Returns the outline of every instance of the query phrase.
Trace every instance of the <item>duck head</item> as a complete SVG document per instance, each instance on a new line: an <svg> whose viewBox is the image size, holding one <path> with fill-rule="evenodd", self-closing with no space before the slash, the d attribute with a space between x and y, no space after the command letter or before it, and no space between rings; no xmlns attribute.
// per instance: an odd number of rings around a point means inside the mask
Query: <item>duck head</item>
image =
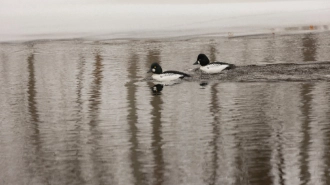
<svg viewBox="0 0 330 185"><path fill-rule="evenodd" d="M152 63L154 64L151 64L150 70L147 72L150 73L151 72L155 74L162 74L162 70L161 66L157 63Z"/></svg>
<svg viewBox="0 0 330 185"><path fill-rule="evenodd" d="M196 65L200 64L201 66L205 66L209 64L210 62L208 58L205 54L199 54L197 58L197 61L192 65Z"/></svg>

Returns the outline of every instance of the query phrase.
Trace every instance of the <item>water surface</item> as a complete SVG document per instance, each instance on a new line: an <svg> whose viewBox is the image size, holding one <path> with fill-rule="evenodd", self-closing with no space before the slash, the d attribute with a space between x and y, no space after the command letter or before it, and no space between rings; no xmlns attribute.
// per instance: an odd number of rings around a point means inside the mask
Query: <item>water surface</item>
<svg viewBox="0 0 330 185"><path fill-rule="evenodd" d="M241 82L203 79L199 80L188 80L172 86L164 86L160 93L153 93L150 88L156 84L148 79L147 71L152 62L160 62L165 70L174 69L194 74L192 63L196 60L198 54L202 52L206 54L213 60L225 61L240 66L285 63L300 63L329 61L330 36L328 32L319 33L279 36L260 36L229 38L208 38L153 40L112 40L95 42L78 40L58 41L40 41L0 45L0 107L0 184L166 184L285 184L289 185L312 184L330 184L330 85L327 80L275 81L267 81Z"/></svg>

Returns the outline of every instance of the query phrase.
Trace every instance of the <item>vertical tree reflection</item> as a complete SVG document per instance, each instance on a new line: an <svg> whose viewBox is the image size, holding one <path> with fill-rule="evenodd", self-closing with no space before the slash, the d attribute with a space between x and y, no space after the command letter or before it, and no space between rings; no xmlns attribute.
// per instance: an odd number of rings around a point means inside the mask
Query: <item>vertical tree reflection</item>
<svg viewBox="0 0 330 185"><path fill-rule="evenodd" d="M152 146L154 158L155 165L154 168L154 177L156 181L157 182L153 183L159 185L163 183L164 179L164 163L162 147L163 143L162 142L163 138L162 137L162 131L161 118L162 110L161 112L163 102L160 95L156 95L154 97L153 95L151 102L150 102L153 109L151 114L153 115L152 120L152 131L153 135L152 140Z"/></svg>
<svg viewBox="0 0 330 185"><path fill-rule="evenodd" d="M131 167L133 171L133 175L135 183L136 184L145 184L145 176L143 172L141 171L143 166L140 161L141 152L140 154L139 149L138 133L139 131L137 126L138 120L136 100L136 96L137 86L134 81L137 79L137 71L138 57L136 54L132 54L129 61L128 62L128 79L130 79L130 82L126 84L127 89L128 113L127 118L127 122L129 126L129 130L128 130L130 138L129 141L131 145L130 149L130 153Z"/></svg>
<svg viewBox="0 0 330 185"><path fill-rule="evenodd" d="M268 38L266 46L267 46L267 49L265 51L265 56L264 61L268 63L271 63L275 62L275 39L273 38Z"/></svg>
<svg viewBox="0 0 330 185"><path fill-rule="evenodd" d="M2 77L1 76L2 80L4 80L6 83L8 80L8 57L5 53L1 52L0 63L1 64L0 73Z"/></svg>
<svg viewBox="0 0 330 185"><path fill-rule="evenodd" d="M43 184L48 184L50 180L50 175L44 167L45 167L44 155L40 130L40 120L39 116L37 103L36 98L37 94L36 85L35 62L35 56L32 52L27 59L28 75L29 73L28 80L28 88L27 92L28 98L28 112L30 117L29 124L30 122L30 127L32 131L28 140L32 144L29 147L29 152L33 152L35 155L28 155L27 164L28 170L29 168L30 173L33 177L30 179L34 179L40 176Z"/></svg>
<svg viewBox="0 0 330 185"><path fill-rule="evenodd" d="M252 133L247 136L251 145L258 147L249 152L249 158L252 159L251 164L248 170L249 180L252 184L256 183L261 184L272 184L273 180L271 176L270 177L271 167L270 161L271 157L271 147L269 141L271 137L271 130L268 125L269 121L266 113L263 106L267 105L269 97L263 92L255 97L257 99L254 101L259 101L257 107L258 105L258 110L254 113L246 113L251 114L255 117L256 121L252 126ZM259 130L259 133L254 131Z"/></svg>
<svg viewBox="0 0 330 185"><path fill-rule="evenodd" d="M303 183L304 184L308 184L311 175L309 171L308 164L309 157L308 154L310 138L310 125L311 119L310 121L311 107L312 95L310 94L313 88L313 84L306 83L302 85L301 96L302 96L303 106L301 107L302 117L303 117L302 124L303 139L301 143L301 160L300 158L301 166L301 179ZM316 49L317 51L316 42L316 38L314 38L314 35L310 34L305 34L305 35L302 41L303 46L302 50L303 58L304 61L315 61L316 59Z"/></svg>
<svg viewBox="0 0 330 185"><path fill-rule="evenodd" d="M250 106L243 106L240 111L245 115L241 115L245 119L250 120L241 126L240 132L238 136L240 139L240 145L243 145L243 149L239 146L240 151L241 160L237 161L238 162L238 166L242 166L243 170L242 174L247 176L247 179L237 179L236 182L238 184L243 181L248 181L248 184L273 184L273 179L271 175L271 147L270 143L271 133L271 128L269 128L269 118L266 111L265 106L267 106L269 97L268 98L267 93L266 86L256 90L250 90L245 93L241 94L250 100L246 101L240 101L240 103L244 103ZM258 87L253 85L252 85L252 87Z"/></svg>
<svg viewBox="0 0 330 185"><path fill-rule="evenodd" d="M214 45L210 45L210 61L212 62L216 61L216 49Z"/></svg>
<svg viewBox="0 0 330 185"><path fill-rule="evenodd" d="M311 175L309 171L309 163L308 165L309 160L309 156L308 154L310 146L310 124L311 120L310 119L311 111L311 107L312 95L310 94L312 91L313 87L311 84L307 83L302 85L301 95L303 104L301 108L302 118L302 125L301 131L302 129L302 139L300 149L300 154L301 156L300 161L301 165L300 170L300 177L303 185L305 184L309 184L310 179Z"/></svg>
<svg viewBox="0 0 330 185"><path fill-rule="evenodd" d="M34 64L34 54L30 54L30 55L27 60L28 62L28 70L29 74L28 81L28 107L31 118L31 124L33 125L34 131L35 141L40 141L39 138L39 117L37 108L36 95L37 94L36 89L35 67Z"/></svg>
<svg viewBox="0 0 330 185"><path fill-rule="evenodd" d="M324 170L323 174L324 174L323 180L326 185L330 184L330 148L330 124L328 123L323 124L325 125L324 130L327 130L327 132L324 132L324 158L323 156L325 167L324 165ZM330 111L327 112L326 120L329 122L330 122ZM328 105L330 105L330 99L328 95ZM330 92L330 85L327 89L327 92Z"/></svg>
<svg viewBox="0 0 330 185"><path fill-rule="evenodd" d="M277 131L275 131L276 133L275 142L275 148L277 156L277 158L276 159L280 161L276 162L278 171L276 175L278 175L280 185L284 185L285 184L284 173L284 164L283 147L283 141L282 137L283 134L281 130Z"/></svg>
<svg viewBox="0 0 330 185"><path fill-rule="evenodd" d="M211 174L209 184L212 185L217 184L217 173L219 165L219 161L218 152L219 148L218 147L220 134L219 127L220 122L219 120L220 112L218 102L218 96L217 85L219 84L213 84L211 90L211 101L210 112L211 112L213 116L212 129L213 138L211 142L209 144L213 146L212 157L212 173L211 171L210 176Z"/></svg>
<svg viewBox="0 0 330 185"><path fill-rule="evenodd" d="M100 131L99 124L100 123L99 118L99 112L101 101L101 91L103 75L102 73L103 69L103 60L100 54L100 51L97 50L95 54L94 70L92 74L94 80L92 81L91 88L89 103L89 109L90 117L89 115L90 120L89 122L90 138L88 142L92 145L91 158L93 165L93 173L94 171L93 181L97 182L97 184L109 184L105 181L106 177L105 173L106 169L104 161L102 161L103 157L101 151L102 147L99 143L102 137L102 132Z"/></svg>
<svg viewBox="0 0 330 185"><path fill-rule="evenodd" d="M157 95L153 96L150 103L152 107L152 113L151 111L152 119L152 146L154 158L155 165L154 166L154 172L153 170L155 182L152 184L158 185L162 184L164 180L164 161L162 147L162 127L161 123L162 111L162 106L163 102L161 96ZM147 58L147 64L149 68L152 62L158 62L160 61L159 56L159 51L157 50L155 51L149 51Z"/></svg>
<svg viewBox="0 0 330 185"><path fill-rule="evenodd" d="M303 117L302 124L302 131L303 136L301 144L301 152L300 150L301 158L300 160L301 164L301 170L300 174L303 184L308 184L311 175L308 168L308 162L309 158L308 154L310 138L310 125L311 119L310 121L311 107L312 95L310 94L313 88L313 84L306 83L302 85L301 96L302 96L303 106L301 107L302 117ZM302 48L303 60L306 61L315 61L316 59L317 46L316 45L316 39L313 34L305 34L304 38L302 40L303 47Z"/></svg>
<svg viewBox="0 0 330 185"><path fill-rule="evenodd" d="M317 45L317 40L313 34L305 34L304 38L302 40L303 48L302 46L303 57L303 61L316 61Z"/></svg>
<svg viewBox="0 0 330 185"><path fill-rule="evenodd" d="M82 154L81 150L82 144L81 139L81 135L83 119L83 108L82 91L84 87L83 86L83 78L85 70L85 59L81 54L77 63L77 70L78 72L76 78L77 85L76 86L76 96L77 94L76 102L77 106L76 115L77 117L74 126L74 131L71 138L68 140L74 142L67 148L70 148L76 152L73 157L72 163L73 165L70 170L70 173L71 171L73 177L67 179L69 185L70 184L75 184L72 182L76 182L78 184L82 184L86 183L82 175L82 166L81 161L79 158Z"/></svg>
<svg viewBox="0 0 330 185"><path fill-rule="evenodd" d="M212 153L211 166L211 170L212 170L210 174L209 184L212 185L217 184L217 177L218 177L217 173L219 165L219 161L218 150L219 150L218 145L220 135L219 126L220 122L219 120L220 112L220 108L218 104L219 103L218 96L218 92L217 88L218 84L213 84L211 88L211 100L210 113L211 111L213 117L212 128L212 132L213 138L211 142L210 143L211 147L213 147ZM216 49L214 45L210 45L210 60L212 61L216 61Z"/></svg>

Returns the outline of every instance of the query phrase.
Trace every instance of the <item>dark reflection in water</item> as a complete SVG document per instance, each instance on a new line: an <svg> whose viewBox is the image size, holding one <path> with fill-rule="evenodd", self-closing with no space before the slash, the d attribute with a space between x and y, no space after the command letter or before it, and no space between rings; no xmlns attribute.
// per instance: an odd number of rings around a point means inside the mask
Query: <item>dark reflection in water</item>
<svg viewBox="0 0 330 185"><path fill-rule="evenodd" d="M154 95L160 95L162 90L163 90L164 86L163 84L155 84L157 85L152 84L151 90Z"/></svg>
<svg viewBox="0 0 330 185"><path fill-rule="evenodd" d="M163 141L162 134L162 119L161 121L162 115L162 106L163 102L161 96L152 96L151 99L150 104L152 108L151 114L152 116L151 120L152 134L152 142L151 144L154 163L153 172L153 183L151 184L155 184L159 185L163 183L164 179L164 167L165 169L164 162L162 146L163 146L162 139ZM157 50L150 50L147 56L147 64L151 64L152 62L156 62L160 61L159 55L160 55L159 51Z"/></svg>
<svg viewBox="0 0 330 185"><path fill-rule="evenodd" d="M35 174L40 174L42 173L44 164L43 163L43 158L44 158L42 150L42 143L40 133L39 122L39 118L37 106L36 95L37 95L36 88L35 65L35 56L32 52L28 57L27 59L28 67L27 72L28 70L28 83L27 85L28 89L27 93L28 97L28 110L30 118L29 121L30 126L31 130L30 137L28 141L30 142L29 147L31 147L32 148L27 151L35 153L35 155L28 155L28 159L26 160L27 166L32 166L32 168L29 168L30 174L32 179ZM42 174L41 176L43 183L48 183L48 175L47 173L43 174L45 175L46 179L43 179Z"/></svg>
<svg viewBox="0 0 330 185"><path fill-rule="evenodd" d="M284 164L285 164L283 153L283 135L282 130L283 129L279 130L274 134L276 134L275 145L277 152L276 150L277 156L275 157L279 160L278 161L276 165L277 170L276 174L278 174L279 184L282 185L286 184L285 181L285 168Z"/></svg>
<svg viewBox="0 0 330 185"><path fill-rule="evenodd" d="M163 100L162 102L161 96L153 96L151 101L150 103L152 107L152 113L151 111L152 119L151 123L152 125L152 134L153 132L152 139L152 147L154 159L155 164L153 174L154 180L153 184L162 184L164 180L164 163L162 147L163 143L162 142L162 126L161 124L162 112L161 113L162 108Z"/></svg>
<svg viewBox="0 0 330 185"><path fill-rule="evenodd" d="M301 156L300 160L301 164L301 170L300 174L302 183L303 185L311 183L310 182L310 180L311 176L308 161L309 163L309 152L308 152L310 149L309 145L310 141L310 125L312 121L311 118L311 106L312 98L311 93L313 89L313 85L308 83L306 83L301 86L302 105L301 110L303 116L302 117L302 132L303 136L301 143ZM302 52L303 52L304 61L315 61L316 51L316 39L310 34L306 34L306 35L303 39L303 48Z"/></svg>
<svg viewBox="0 0 330 185"><path fill-rule="evenodd" d="M30 54L30 55L27 60L28 64L28 69L29 75L28 80L29 78L28 85L28 105L29 111L31 118L30 120L35 132L35 134L33 134L33 137L37 137L38 138L34 138L39 141L38 137L39 135L39 128L38 123L39 125L39 119L37 107L36 96L36 80L35 73L34 58L34 54ZM37 142L35 143L40 143L38 142Z"/></svg>
<svg viewBox="0 0 330 185"><path fill-rule="evenodd" d="M316 61L317 43L317 38L312 34L306 34L302 40L303 44L303 49L302 47L303 55L303 61Z"/></svg>
<svg viewBox="0 0 330 185"><path fill-rule="evenodd" d="M110 184L108 177L106 177L105 172L107 171L104 160L102 156L102 145L99 143L102 138L102 133L100 129L100 119L99 119L101 100L102 100L101 96L101 92L103 75L103 60L98 49L95 53L95 61L93 66L94 68L92 75L93 80L91 86L89 101L89 130L90 134L88 142L92 148L90 155L91 155L93 173L93 177L92 181L96 184Z"/></svg>
<svg viewBox="0 0 330 185"><path fill-rule="evenodd" d="M248 145L253 145L258 143L258 147L251 149L249 154L251 158L250 159L248 167L248 174L249 182L253 184L255 183L266 184L271 184L272 182L270 161L271 157L269 141L271 134L271 129L267 123L270 121L267 113L263 107L268 105L268 96L266 92L267 84L265 87L259 88L257 89L262 90L255 93L256 96L251 97L251 100L256 102L257 106L254 105L254 103L250 102L251 107L255 107L251 110L244 110L251 116L253 115L256 119L252 121L251 128L249 135L250 137L245 139L249 140ZM260 132L254 132L258 130Z"/></svg>
<svg viewBox="0 0 330 185"><path fill-rule="evenodd" d="M265 56L264 61L268 63L272 63L276 61L275 56L273 53L274 52L270 52ZM266 47L270 49L268 50L274 51L276 46L275 45L275 39L269 39L266 44Z"/></svg>
<svg viewBox="0 0 330 185"><path fill-rule="evenodd" d="M210 112L212 113L213 118L212 127L213 129L212 130L213 138L210 144L213 148L212 154L211 165L212 166L210 175L210 179L209 184L217 184L217 182L218 174L217 174L219 162L218 157L219 147L218 149L219 141L219 137L221 137L219 130L219 128L220 122L218 117L219 117L221 113L220 109L218 105L219 102L218 97L219 95L216 86L219 84L213 84L211 88L211 100L210 104L211 104L210 108Z"/></svg>
<svg viewBox="0 0 330 185"><path fill-rule="evenodd" d="M324 122L324 126L323 128L324 132L324 136L323 140L324 144L324 148L323 151L324 153L322 157L324 160L324 168L323 172L324 176L322 178L322 182L323 180L324 184L330 184L330 146L330 126L329 122ZM327 115L325 121L326 121L330 120L330 110L327 110L326 115ZM330 103L330 99L328 96L325 100L328 104ZM327 92L330 92L330 88L328 85Z"/></svg>
<svg viewBox="0 0 330 185"><path fill-rule="evenodd" d="M147 72L149 68L150 70L150 65L155 62L160 63L158 64L162 65L161 62L160 55L160 51L156 49L150 49L152 50L148 50L147 57L147 61L145 67L145 68Z"/></svg>
<svg viewBox="0 0 330 185"><path fill-rule="evenodd" d="M2 89L0 96L1 109L0 116L0 184L59 184L209 184L269 184L292 185L312 184L325 185L330 184L330 84L326 81L306 81L298 82L260 81L246 83L231 81L200 79L190 81L185 79L179 84L164 86L145 79L151 63L160 62L169 69L184 71L194 74L192 63L200 52L207 54L212 61L217 60L233 63L239 66L254 64L318 61L330 61L330 54L328 48L330 41L330 34L326 32L309 34L277 36L256 36L236 38L201 38L181 40L176 39L159 41L141 40L119 40L94 42L74 41L50 41L19 44L0 44L0 85ZM322 75L311 73L306 67L301 75ZM281 75L291 76L284 71Z"/></svg>
<svg viewBox="0 0 330 185"><path fill-rule="evenodd" d="M210 143L212 149L213 147L212 153L211 166L211 171L207 174L205 175L210 175L210 177L208 181L208 184L213 184L211 185L217 184L219 159L218 161L219 153L218 155L219 149L218 145L220 144L219 141L219 137L221 137L219 125L220 125L219 117L221 116L221 111L218 104L219 102L218 98L219 96L217 88L218 84L214 84L211 88L211 94L210 111L212 114L213 118L213 122L211 123L213 138L211 142ZM211 52L210 59L211 61L215 61L216 59L215 55L216 49L212 44L210 47L210 54Z"/></svg>
<svg viewBox="0 0 330 185"><path fill-rule="evenodd" d="M301 147L301 156L300 160L301 164L301 170L300 174L302 182L302 184L309 184L310 182L310 178L311 176L308 161L309 163L309 151L310 149L309 144L311 139L310 136L310 129L312 120L311 119L311 106L312 98L311 93L313 89L312 85L307 83L302 85L302 89L301 93L302 99L301 97L302 101L303 99L301 108L302 116L302 129L301 127L302 133L302 139L300 149Z"/></svg>
<svg viewBox="0 0 330 185"><path fill-rule="evenodd" d="M82 129L83 117L84 117L83 112L83 104L82 91L84 87L83 82L83 78L85 71L85 59L82 54L79 54L79 57L77 63L77 67L76 84L77 82L76 89L76 93L77 97L75 101L76 105L76 110L75 112L76 116L74 125L74 129L72 132L72 136L67 140L69 140L68 145L67 147L73 149L71 150L75 152L72 156L72 160L71 163L73 164L67 164L71 167L67 167L69 172L68 173L72 172L72 179L70 178L67 179L67 183L74 184L75 181L78 184L82 184L86 183L86 182L83 177L82 170L82 163L80 159L79 159L82 155L82 144L83 146L81 131L82 133L83 127Z"/></svg>
<svg viewBox="0 0 330 185"><path fill-rule="evenodd" d="M126 84L127 89L128 113L127 118L127 122L129 125L129 130L128 130L130 137L129 141L131 145L130 150L130 155L131 167L133 171L134 183L135 184L145 184L146 182L145 175L142 171L143 167L143 165L140 161L141 156L142 154L140 150L139 152L139 148L138 133L139 131L137 126L138 122L137 110L136 97L137 86L135 85L135 81L131 81L131 82ZM137 79L137 68L139 60L138 61L138 56L135 54L131 54L128 64L129 65L127 69L128 77L128 79Z"/></svg>
<svg viewBox="0 0 330 185"><path fill-rule="evenodd" d="M8 70L8 56L3 52L1 52L0 60L1 64L0 64L1 66L0 71L1 69L0 73L1 71L1 77L3 81L8 81L7 73L4 72Z"/></svg>

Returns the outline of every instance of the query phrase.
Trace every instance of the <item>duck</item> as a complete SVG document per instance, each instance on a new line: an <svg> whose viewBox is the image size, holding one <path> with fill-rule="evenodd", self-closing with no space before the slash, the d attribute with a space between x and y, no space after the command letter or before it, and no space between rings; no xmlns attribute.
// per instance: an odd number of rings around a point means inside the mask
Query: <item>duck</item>
<svg viewBox="0 0 330 185"><path fill-rule="evenodd" d="M186 77L191 77L191 76L185 73L177 71L172 71L174 70L168 71L162 71L162 67L157 63L152 63L149 71L148 72L148 73L152 72L153 73L152 78L157 81L162 82L166 81L170 81L182 79Z"/></svg>
<svg viewBox="0 0 330 185"><path fill-rule="evenodd" d="M235 66L236 65L223 62L216 62L210 63L209 59L208 58L205 54L199 54L197 58L197 61L192 65L201 65L200 70L205 73L212 74L219 73L224 70L227 70L235 68Z"/></svg>

